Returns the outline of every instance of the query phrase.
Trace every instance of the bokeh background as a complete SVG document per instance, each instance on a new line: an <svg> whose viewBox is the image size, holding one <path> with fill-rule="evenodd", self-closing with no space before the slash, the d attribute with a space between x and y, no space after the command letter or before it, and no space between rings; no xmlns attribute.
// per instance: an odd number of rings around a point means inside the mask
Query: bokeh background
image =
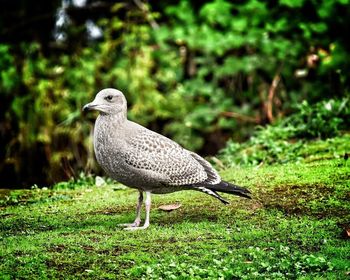
<svg viewBox="0 0 350 280"><path fill-rule="evenodd" d="M327 138L349 128L350 40L350 0L277 0L273 1L251 0L230 1L226 0L202 1L121 1L91 0L17 1L1 0L0 21L0 187L29 187L34 184L45 185L75 177L81 173L100 172L94 161L91 139L91 130L95 115L83 116L80 111L84 104L91 101L98 91L106 87L114 87L123 91L128 99L130 119L172 138L187 148L199 152L202 156L215 155L223 149L226 154L237 143L249 139L255 127L282 122L292 124L294 137Z"/></svg>

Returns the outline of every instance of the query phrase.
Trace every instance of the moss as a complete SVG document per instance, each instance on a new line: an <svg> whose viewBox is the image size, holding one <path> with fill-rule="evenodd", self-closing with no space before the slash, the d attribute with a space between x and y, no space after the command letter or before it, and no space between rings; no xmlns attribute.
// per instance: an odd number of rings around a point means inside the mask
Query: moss
<svg viewBox="0 0 350 280"><path fill-rule="evenodd" d="M15 191L16 201L12 200L3 203L0 222L0 278L36 279L54 278L75 279L79 278L94 279L113 279L117 278L138 279L217 279L221 277L229 279L292 278L315 279L343 279L350 269L350 262L346 260L350 253L350 243L342 238L342 231L349 226L350 215L349 194L349 168L343 159L337 158L282 165L236 168L223 171L222 175L225 179L250 188L255 198L248 200L226 195L231 202L227 207L201 193L187 191L159 196L154 195L151 216L151 226L147 231L128 232L118 228L117 224L131 221L134 217L137 193L131 189L119 190L115 185L93 186L90 178L85 186L81 183L75 188L34 189L30 191ZM158 205L181 201L182 207L175 211L167 213L157 210Z"/></svg>

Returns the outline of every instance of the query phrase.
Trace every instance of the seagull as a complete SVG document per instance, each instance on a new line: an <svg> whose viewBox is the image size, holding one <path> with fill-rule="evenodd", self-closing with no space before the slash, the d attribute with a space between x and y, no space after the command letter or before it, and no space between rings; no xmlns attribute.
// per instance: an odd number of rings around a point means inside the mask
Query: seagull
<svg viewBox="0 0 350 280"><path fill-rule="evenodd" d="M108 176L127 186L139 190L139 195L136 210L136 218L132 224L122 224L127 230L147 229L150 224L151 194L162 194L185 190L193 190L202 192L219 200L225 204L229 204L218 192L236 195L247 198L251 198L249 190L222 180L217 172L208 161L197 154L184 148L172 140L127 119L127 100L121 91L111 88L106 88L97 93L94 100L83 107L83 111L98 110L99 114L94 125L94 149L97 161ZM143 201L143 192L146 196L145 203L146 215L144 224L140 227L141 219L141 209Z"/></svg>

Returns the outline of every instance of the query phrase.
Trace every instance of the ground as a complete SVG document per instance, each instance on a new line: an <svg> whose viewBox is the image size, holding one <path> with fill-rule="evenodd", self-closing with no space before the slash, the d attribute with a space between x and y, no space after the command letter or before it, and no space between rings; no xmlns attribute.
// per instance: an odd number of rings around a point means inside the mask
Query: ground
<svg viewBox="0 0 350 280"><path fill-rule="evenodd" d="M148 230L131 232L118 228L116 224L134 221L137 192L111 182L97 187L91 178L81 179L76 182L63 183L50 188L15 191L3 197L0 215L0 279L216 279L347 279L350 275L350 241L347 231L350 227L350 182L349 173L350 163L340 156L332 158L314 159L297 163L266 165L255 167L237 167L220 172L224 179L249 188L255 197L251 200L223 194L231 203L227 206L214 199L199 192L187 191L164 195L154 195L151 213L151 226ZM172 212L164 212L157 209L160 205L181 202L182 207Z"/></svg>

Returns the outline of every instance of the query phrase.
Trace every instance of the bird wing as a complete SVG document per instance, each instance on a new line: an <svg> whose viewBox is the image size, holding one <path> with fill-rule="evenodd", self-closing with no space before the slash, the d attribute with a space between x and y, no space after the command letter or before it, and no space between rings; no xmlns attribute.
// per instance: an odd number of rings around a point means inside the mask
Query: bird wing
<svg viewBox="0 0 350 280"><path fill-rule="evenodd" d="M215 183L220 181L220 177L207 161L196 154L188 151L173 141L157 133L143 128L141 131L128 139L128 145L133 146L127 153L125 157L127 164L139 169L150 170L154 174L159 174L161 178L166 178L164 184L176 186L180 186L196 184L203 182L210 183Z"/></svg>
<svg viewBox="0 0 350 280"><path fill-rule="evenodd" d="M219 174L217 172L211 165L210 163L203 158L197 154L193 152L190 152L191 156L198 162L201 164L205 171L207 175L207 179L203 182L200 183L213 184L217 184L221 182L221 178Z"/></svg>

